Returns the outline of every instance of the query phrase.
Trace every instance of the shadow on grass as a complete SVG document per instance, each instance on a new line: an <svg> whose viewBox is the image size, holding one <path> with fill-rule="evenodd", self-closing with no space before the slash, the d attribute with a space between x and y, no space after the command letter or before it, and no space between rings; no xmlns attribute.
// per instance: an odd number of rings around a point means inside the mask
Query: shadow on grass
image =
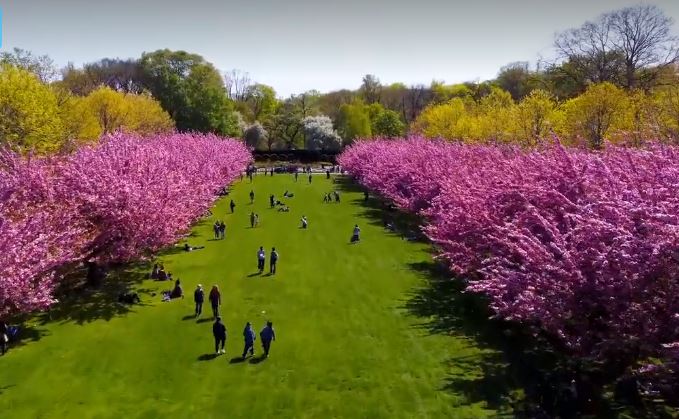
<svg viewBox="0 0 679 419"><path fill-rule="evenodd" d="M214 320L210 318L203 318L198 320L197 319L196 323L199 324L210 322L211 322Z"/></svg>
<svg viewBox="0 0 679 419"><path fill-rule="evenodd" d="M267 358L263 355L260 356L251 358L249 362L251 364L258 364L266 360Z"/></svg>
<svg viewBox="0 0 679 419"><path fill-rule="evenodd" d="M465 284L461 279L453 278L444 265L432 261L409 264L409 268L422 276L425 281L424 286L416 289L408 296L405 307L410 313L425 320L417 325L433 334L458 335L468 337L482 350L482 354L471 357L453 357L445 361L450 372L441 389L463 395L469 403L484 402L489 408L497 410L498 414L524 418L545 417L575 418L584 413L602 417L613 417L610 407L596 390L587 391L586 402L577 401L568 389L576 368L566 357L554 350L553 343L542 336L531 334L526 328L513 323L491 319L488 304L481 296L464 292Z"/></svg>
<svg viewBox="0 0 679 419"><path fill-rule="evenodd" d="M371 193L368 200L362 199L355 199L347 201L356 206L360 206L363 210L359 215L370 220L371 225L383 227L386 234L399 237L405 240L423 243L430 243L421 230L420 226L422 221L420 217L400 211L392 204L387 200ZM339 176L333 180L335 187L345 193L355 193L359 192L363 193L367 190L347 176ZM387 229L387 225L391 225L392 229Z"/></svg>
<svg viewBox="0 0 679 419"><path fill-rule="evenodd" d="M228 362L231 364L237 364L244 363L246 359L247 358L243 358L239 356L238 357L234 357Z"/></svg>
<svg viewBox="0 0 679 419"><path fill-rule="evenodd" d="M204 354L199 356L198 359L198 361L207 361L214 360L216 357L217 359L217 354L213 353L207 353L209 354Z"/></svg>
<svg viewBox="0 0 679 419"><path fill-rule="evenodd" d="M39 314L37 318L39 324L43 325L53 322L73 322L79 324L89 323L98 320L109 320L117 316L125 315L134 311L136 307L149 305L152 298L156 297L156 290L151 288L138 288L137 286L147 279L149 267L145 265L137 265L129 267L120 267L111 270L98 287L90 286L84 281L85 274L84 270L74 272L67 287L55 293L58 301L49 311ZM142 301L138 304L127 304L118 302L118 295L130 292L136 292Z"/></svg>

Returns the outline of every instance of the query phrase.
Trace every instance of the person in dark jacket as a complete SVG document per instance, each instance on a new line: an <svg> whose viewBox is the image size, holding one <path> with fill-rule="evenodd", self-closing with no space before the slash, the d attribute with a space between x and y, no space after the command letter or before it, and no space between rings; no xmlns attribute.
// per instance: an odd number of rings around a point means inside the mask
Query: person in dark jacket
<svg viewBox="0 0 679 419"><path fill-rule="evenodd" d="M0 320L0 349L3 356L7 351L8 343L9 339L8 328L7 324L3 321Z"/></svg>
<svg viewBox="0 0 679 419"><path fill-rule="evenodd" d="M255 194L253 190L251 190L250 194L249 194L251 202L252 205L254 202Z"/></svg>
<svg viewBox="0 0 679 419"><path fill-rule="evenodd" d="M275 204L275 197L272 193L269 198L270 202L270 207L273 208L274 208Z"/></svg>
<svg viewBox="0 0 679 419"><path fill-rule="evenodd" d="M279 256L277 251L276 251L275 247L273 247L270 256L270 274L272 274L272 275L276 273L276 267Z"/></svg>
<svg viewBox="0 0 679 419"><path fill-rule="evenodd" d="M204 291L201 284L199 284L194 292L195 312L195 317L201 316L202 312L202 307L204 300Z"/></svg>
<svg viewBox="0 0 679 419"><path fill-rule="evenodd" d="M268 321L265 327L261 330L260 335L264 352L264 356L267 357L269 356L270 346L272 341L275 341L276 337L275 338L275 333L272 322Z"/></svg>
<svg viewBox="0 0 679 419"><path fill-rule="evenodd" d="M179 279L177 279L175 283L175 285L171 293L171 297L172 299L179 298L184 298L183 289L182 287Z"/></svg>
<svg viewBox="0 0 679 419"><path fill-rule="evenodd" d="M221 321L221 317L218 316L213 324L213 334L215 341L215 351L216 355L225 354L225 344L227 336L227 330L225 326Z"/></svg>
<svg viewBox="0 0 679 419"><path fill-rule="evenodd" d="M213 313L213 318L219 317L219 310L221 303L221 295L219 289L217 285L213 285L213 286L210 292L209 297Z"/></svg>
<svg viewBox="0 0 679 419"><path fill-rule="evenodd" d="M256 339L256 335L254 331L250 322L247 322L243 332L244 340L244 350L242 356L243 359L245 359L248 352L249 352L251 356L254 356L254 342Z"/></svg>
<svg viewBox="0 0 679 419"><path fill-rule="evenodd" d="M231 213L234 213L234 210L236 205L232 199L230 202L230 207Z"/></svg>

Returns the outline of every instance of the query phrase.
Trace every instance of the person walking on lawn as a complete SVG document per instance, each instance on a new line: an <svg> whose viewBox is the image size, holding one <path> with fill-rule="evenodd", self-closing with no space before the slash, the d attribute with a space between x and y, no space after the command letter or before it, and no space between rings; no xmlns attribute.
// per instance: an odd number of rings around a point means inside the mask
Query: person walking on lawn
<svg viewBox="0 0 679 419"><path fill-rule="evenodd" d="M265 263L266 253L262 246L261 245L257 253L258 264L258 268L259 274L262 274L265 266Z"/></svg>
<svg viewBox="0 0 679 419"><path fill-rule="evenodd" d="M274 341L276 337L272 322L268 321L265 327L261 330L260 335L261 340L264 353L264 357L268 358L270 349L271 342Z"/></svg>
<svg viewBox="0 0 679 419"><path fill-rule="evenodd" d="M199 317L202 313L202 307L204 300L204 291L201 284L199 284L194 292L195 312L195 317Z"/></svg>
<svg viewBox="0 0 679 419"><path fill-rule="evenodd" d="M243 332L244 340L244 350L242 356L243 359L245 359L248 352L249 352L251 356L254 356L254 342L256 339L256 335L254 331L250 322L247 322L245 328Z"/></svg>
<svg viewBox="0 0 679 419"><path fill-rule="evenodd" d="M209 297L213 313L213 318L219 317L219 310L221 303L221 295L219 289L217 285L213 285L213 286L210 292Z"/></svg>
<svg viewBox="0 0 679 419"><path fill-rule="evenodd" d="M218 316L215 321L213 325L213 334L215 341L215 351L216 355L225 354L225 344L227 336L227 330L225 326L222 322L220 316Z"/></svg>

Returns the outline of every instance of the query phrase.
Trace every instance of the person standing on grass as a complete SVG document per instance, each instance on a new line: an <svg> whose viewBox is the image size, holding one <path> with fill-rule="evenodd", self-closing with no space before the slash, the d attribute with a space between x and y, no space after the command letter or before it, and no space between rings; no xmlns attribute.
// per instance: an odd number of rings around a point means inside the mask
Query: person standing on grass
<svg viewBox="0 0 679 419"><path fill-rule="evenodd" d="M251 228L254 228L255 226L255 216L254 212L251 212L250 217Z"/></svg>
<svg viewBox="0 0 679 419"><path fill-rule="evenodd" d="M219 238L219 222L217 221L216 220L213 226L214 238L215 240Z"/></svg>
<svg viewBox="0 0 679 419"><path fill-rule="evenodd" d="M254 356L254 342L256 339L256 335L252 327L250 322L247 322L245 328L243 332L244 340L244 350L242 356L243 359L245 359L248 352L249 352L251 356Z"/></svg>
<svg viewBox="0 0 679 419"><path fill-rule="evenodd" d="M270 256L270 274L273 275L276 273L276 265L279 257L278 252L277 252L275 247L273 247Z"/></svg>
<svg viewBox="0 0 679 419"><path fill-rule="evenodd" d="M254 202L255 194L253 190L251 190L250 194L249 194L251 202L252 205Z"/></svg>
<svg viewBox="0 0 679 419"><path fill-rule="evenodd" d="M256 214L254 216L254 225L256 228L259 224L259 216L260 215Z"/></svg>
<svg viewBox="0 0 679 419"><path fill-rule="evenodd" d="M258 267L259 274L262 274L264 269L265 263L266 253L262 246L261 245L257 253Z"/></svg>
<svg viewBox="0 0 679 419"><path fill-rule="evenodd" d="M202 307L204 300L204 291L201 284L198 284L196 290L194 291L195 313L195 317L199 317L202 313Z"/></svg>
<svg viewBox="0 0 679 419"><path fill-rule="evenodd" d="M221 240L225 238L226 227L226 224L222 221L220 221L219 230Z"/></svg>
<svg viewBox="0 0 679 419"><path fill-rule="evenodd" d="M353 230L353 234L351 238L351 243L356 243L360 241L360 231L361 231L358 225L356 224Z"/></svg>
<svg viewBox="0 0 679 419"><path fill-rule="evenodd" d="M3 355L7 352L8 342L9 342L8 327L6 323L4 321L0 320L0 346L1 354Z"/></svg>
<svg viewBox="0 0 679 419"><path fill-rule="evenodd" d="M219 315L219 310L221 303L221 295L219 289L217 285L213 285L213 286L210 292L209 297L213 313L213 318L217 318Z"/></svg>
<svg viewBox="0 0 679 419"><path fill-rule="evenodd" d="M367 203L369 199L369 194L366 190L364 193L364 202L366 202Z"/></svg>
<svg viewBox="0 0 679 419"><path fill-rule="evenodd" d="M306 217L307 216L302 216L301 220L302 226L303 229L307 229L308 225L308 221Z"/></svg>
<svg viewBox="0 0 679 419"><path fill-rule="evenodd" d="M265 327L261 330L260 335L261 340L264 353L264 357L268 358L270 349L271 342L275 340L276 337L272 322L268 321Z"/></svg>
<svg viewBox="0 0 679 419"><path fill-rule="evenodd" d="M326 178L329 179L330 179L330 170L328 170L330 169L326 170Z"/></svg>
<svg viewBox="0 0 679 419"><path fill-rule="evenodd" d="M230 207L231 213L234 213L234 210L236 205L233 200L232 198L230 201Z"/></svg>
<svg viewBox="0 0 679 419"><path fill-rule="evenodd" d="M270 200L270 207L273 208L274 208L275 204L275 197L272 193L269 198Z"/></svg>
<svg viewBox="0 0 679 419"><path fill-rule="evenodd" d="M296 183L298 180L298 176L299 174L297 168L294 173L295 181Z"/></svg>
<svg viewBox="0 0 679 419"><path fill-rule="evenodd" d="M313 183L312 182L312 175L310 171L308 178L309 184Z"/></svg>
<svg viewBox="0 0 679 419"><path fill-rule="evenodd" d="M336 191L334 191L335 202L338 203L340 203L340 196L338 192Z"/></svg>
<svg viewBox="0 0 679 419"><path fill-rule="evenodd" d="M213 334L215 341L215 351L216 355L225 354L225 344L227 336L227 330L225 326L222 322L220 316L217 317L213 325Z"/></svg>

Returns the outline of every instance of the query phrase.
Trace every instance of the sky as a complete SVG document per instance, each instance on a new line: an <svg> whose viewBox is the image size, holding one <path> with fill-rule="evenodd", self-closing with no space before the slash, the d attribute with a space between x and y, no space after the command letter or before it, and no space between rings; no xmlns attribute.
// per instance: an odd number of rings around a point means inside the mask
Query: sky
<svg viewBox="0 0 679 419"><path fill-rule="evenodd" d="M374 74L384 83L429 84L433 79L453 83L494 78L501 67L511 62L549 60L554 54L552 46L555 33L581 24L607 11L640 3L636 0L348 0L69 0L0 0L2 11L2 52L18 47L50 56L60 68L70 62L78 65L104 58L137 58L143 52L166 48L199 53L222 71L237 69L247 72L252 80L273 86L281 98L312 89L326 92L343 88L357 89L364 74ZM679 0L640 1L657 5L679 22ZM679 23L675 23L675 32L679 33Z"/></svg>

